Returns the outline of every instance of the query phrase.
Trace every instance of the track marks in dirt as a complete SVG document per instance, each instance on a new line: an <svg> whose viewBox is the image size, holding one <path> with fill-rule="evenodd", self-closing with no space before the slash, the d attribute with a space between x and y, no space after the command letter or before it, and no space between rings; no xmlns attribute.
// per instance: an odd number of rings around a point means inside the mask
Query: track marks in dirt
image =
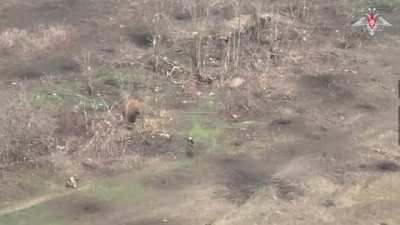
<svg viewBox="0 0 400 225"><path fill-rule="evenodd" d="M219 170L217 174L216 182L223 185L228 189L227 193L220 193L223 197L233 202L238 204L242 204L251 197L258 187L262 186L266 181L268 177L268 173L262 164L258 163L257 160L251 158L244 155L240 156L234 156L222 157L214 161L214 162Z"/></svg>
<svg viewBox="0 0 400 225"><path fill-rule="evenodd" d="M299 184L289 180L279 179L273 179L271 183L273 184L277 191L277 197L283 200L290 201L295 199L300 196L303 196L304 194L304 189L303 191Z"/></svg>
<svg viewBox="0 0 400 225"><path fill-rule="evenodd" d="M385 160L386 161L380 161L370 164L364 164L360 165L360 168L363 170L370 171L374 171L384 173L389 172L396 172L400 171L400 165L394 162Z"/></svg>
<svg viewBox="0 0 400 225"><path fill-rule="evenodd" d="M355 93L348 87L351 85L351 81L348 79L337 76L339 75L327 74L321 74L314 76L309 75L307 76L302 76L299 82L299 86L306 94L310 94L315 98L322 100L322 102L331 103L344 103L354 99Z"/></svg>
<svg viewBox="0 0 400 225"><path fill-rule="evenodd" d="M312 162L316 155L309 151L303 151L289 146L286 148L281 148L274 151L268 151L264 152L259 155L249 154L237 154L233 155L221 154L206 157L201 159L202 163L192 164L189 169L177 169L164 171L160 174L151 176L145 179L144 182L150 189L162 191L173 192L180 190L190 190L198 185L204 185L216 188L215 194L216 198L225 200L235 205L239 205L243 204L253 196L259 189L269 185L275 186L279 190L281 199L290 200L301 195L302 190L295 187L296 186L290 178L290 174L295 173L289 171L289 175L285 173L285 177L276 176L280 171L292 165L297 166L304 166L304 164L293 164L293 160L300 157L306 157L306 162ZM292 171L304 170L306 168L297 168ZM307 161L309 157L311 161Z"/></svg>
<svg viewBox="0 0 400 225"><path fill-rule="evenodd" d="M149 157L155 157L165 155L178 155L180 154L179 150L182 150L180 146L184 146L183 140L174 137L172 138L163 137L158 135L157 136L153 135L147 135L145 136L140 136L132 137L128 144L128 148L132 151L144 156Z"/></svg>
<svg viewBox="0 0 400 225"><path fill-rule="evenodd" d="M271 185L277 187L283 199L289 200L297 196L301 196L302 190L296 188L295 180L314 173L316 171L309 171L309 166L319 167L321 172L326 171L329 165L325 165L326 169L320 161L324 161L323 154L319 148L306 143L298 143L295 145L277 146L272 149L267 149L261 153L255 154L249 153L245 154L218 156L212 159L212 170L215 174L214 178L216 183L225 186L227 191L219 194L223 197L239 205L247 201L258 189Z"/></svg>
<svg viewBox="0 0 400 225"><path fill-rule="evenodd" d="M201 177L201 174L195 171L188 169L176 169L176 170L164 172L160 174L155 175L145 179L144 183L154 189L162 190L166 191L171 190L179 190L191 185L195 185L197 182L198 184Z"/></svg>
<svg viewBox="0 0 400 225"><path fill-rule="evenodd" d="M72 195L67 198L69 200L63 199L59 199L49 202L48 207L52 209L53 213L54 213L63 218L71 218L76 221L95 215L101 215L105 212L109 212L112 208L106 203L102 201L92 198L82 196L78 195Z"/></svg>
<svg viewBox="0 0 400 225"><path fill-rule="evenodd" d="M354 104L355 109L357 109L364 112L371 113L378 111L378 107L373 104L365 103L359 103L355 105Z"/></svg>

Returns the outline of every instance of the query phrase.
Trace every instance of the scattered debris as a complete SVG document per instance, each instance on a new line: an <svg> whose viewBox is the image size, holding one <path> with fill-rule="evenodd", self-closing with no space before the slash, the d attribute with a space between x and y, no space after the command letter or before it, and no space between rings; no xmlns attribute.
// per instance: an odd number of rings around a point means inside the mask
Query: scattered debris
<svg viewBox="0 0 400 225"><path fill-rule="evenodd" d="M245 81L243 78L238 77L231 79L228 83L229 87L233 88L237 88L241 86Z"/></svg>
<svg viewBox="0 0 400 225"><path fill-rule="evenodd" d="M169 133L163 132L159 134L161 136L159 137L164 137L168 139L172 138L171 137L171 135Z"/></svg>
<svg viewBox="0 0 400 225"><path fill-rule="evenodd" d="M231 114L232 119L236 120L240 118L239 117L237 114Z"/></svg>
<svg viewBox="0 0 400 225"><path fill-rule="evenodd" d="M81 162L82 166L88 169L94 170L99 168L99 166L93 159L89 158Z"/></svg>
<svg viewBox="0 0 400 225"><path fill-rule="evenodd" d="M269 23L270 23L272 19L271 15L267 14L262 14L264 15L260 15L259 19L261 24L259 24L263 27L264 27Z"/></svg>
<svg viewBox="0 0 400 225"><path fill-rule="evenodd" d="M178 62L171 59L167 57L154 57L152 58L151 58L149 63L153 68L154 71L165 75L169 78L172 83L177 84L182 84L184 79L189 73L190 72L186 70L184 66L179 64Z"/></svg>
<svg viewBox="0 0 400 225"><path fill-rule="evenodd" d="M78 181L77 180L74 176L70 176L66 181L66 186L67 188L71 188L75 189L79 186L77 186Z"/></svg>
<svg viewBox="0 0 400 225"><path fill-rule="evenodd" d="M264 13L259 16L261 22L265 24L264 25L268 24L271 22L277 23L281 23L289 25L291 25L295 22L293 20L288 17L279 14L273 13L275 14L268 13Z"/></svg>
<svg viewBox="0 0 400 225"><path fill-rule="evenodd" d="M210 84L212 83L214 79L212 77L199 73L201 72L197 72L193 74L194 78L199 82L201 83Z"/></svg>
<svg viewBox="0 0 400 225"><path fill-rule="evenodd" d="M343 71L347 73L357 74L359 72L352 70L344 69Z"/></svg>
<svg viewBox="0 0 400 225"><path fill-rule="evenodd" d="M66 146L57 145L56 148L56 149L61 151L65 150Z"/></svg>

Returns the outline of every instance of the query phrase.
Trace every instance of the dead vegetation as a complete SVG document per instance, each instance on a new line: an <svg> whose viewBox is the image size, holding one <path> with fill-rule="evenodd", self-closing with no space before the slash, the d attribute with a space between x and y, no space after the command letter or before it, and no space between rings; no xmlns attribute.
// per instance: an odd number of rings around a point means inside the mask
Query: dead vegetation
<svg viewBox="0 0 400 225"><path fill-rule="evenodd" d="M32 31L28 31L23 29L13 28L8 29L0 33L0 50L8 54L14 54L19 57L29 58L36 57L40 55L46 54L59 48L67 48L72 40L72 28L64 25L56 25L47 27L41 26L36 28Z"/></svg>
<svg viewBox="0 0 400 225"><path fill-rule="evenodd" d="M55 129L55 121L48 117L48 112L35 109L32 105L27 102L26 96L21 95L20 98L12 99L6 106L2 108L1 118L0 118L2 125L0 133L1 146L0 157L0 168L6 168L13 165L26 165L35 166L42 158L51 154L57 143L56 139L52 134Z"/></svg>
<svg viewBox="0 0 400 225"><path fill-rule="evenodd" d="M270 79L264 75L257 75L270 71L272 67L287 65L297 60L287 53L287 48L293 44L298 44L305 41L307 36L292 25L299 23L304 23L310 19L309 5L298 2L273 9L261 2L247 4L241 1L172 1L154 2L143 8L141 21L127 25L123 24L127 18L122 17L119 26L121 35L118 40L125 41L117 51L112 47L101 47L101 55L81 49L66 67L74 68L62 71L75 74L73 85L61 86L59 84L72 79L45 79L56 75L37 72L38 76L46 85L47 91L38 93L36 97L42 101L57 102L58 108L52 109L57 121L55 130L46 133L48 139L55 139L60 147L67 149L68 154L80 154L98 159L110 159L128 154L132 136L152 134L163 131L168 122L157 113L165 103L168 94L175 92L179 98L188 98L194 101L202 101L205 97L203 91L217 86L228 93L219 99L216 107L227 120L237 120L257 113L261 102L253 99L254 92L265 90ZM76 29L69 25L37 26L31 30L13 28L3 31L0 35L0 49L8 54L20 57L30 58L40 55L44 55L74 46ZM124 103L123 96L133 96L147 97L147 103L143 113L136 101L130 100ZM126 75L116 75L127 72L108 72L117 69L131 68L134 72ZM26 157L22 154L14 159L10 155L2 164L7 165L8 161L20 161ZM147 78L139 79L134 73L142 70ZM5 156L14 151L10 144L6 144ZM41 133L35 132L30 135L23 135L28 139L42 139L32 135ZM48 151L57 151L57 147L51 146ZM123 122L135 123L128 126ZM111 23L118 23L114 17ZM148 99L155 92L157 96ZM149 82L152 78L160 81ZM136 51L137 55L128 51ZM120 114L125 120L119 119ZM144 96L142 90L147 90ZM26 148L20 146L16 149ZM164 90L159 90L160 85ZM251 82L255 76L255 82ZM123 107L119 109L121 102Z"/></svg>
<svg viewBox="0 0 400 225"><path fill-rule="evenodd" d="M359 83L368 82L369 77L358 76L357 70L369 61L350 52L371 41L359 33L345 30L337 32L332 28L318 28L312 21L317 20L318 13L332 14L332 20L341 13L349 19L354 12L317 8L315 2L299 1L238 1L212 0L124 1L103 1L113 3L119 13L101 15L101 20L76 18L61 25L36 26L29 30L20 28L7 28L0 33L0 62L4 65L13 59L26 60L28 65L20 73L19 63L3 71L17 71L5 88L27 83L31 85L19 98L10 99L0 112L0 172L29 167L34 172L41 167L51 168L51 173L73 178L82 174L103 171L113 167L123 169L142 166L142 162L160 164L165 159L185 168L195 160L218 155L241 156L247 154L261 160L243 165L227 160L226 165L217 175L225 179L217 196L244 206L258 196L259 187L270 185L274 202L280 201L288 204L307 197L307 188L302 186L302 182L282 179L269 180L265 173L273 173L287 165L280 162L301 156L306 158L323 155L324 171L334 167L335 171L326 175L342 180L342 161L347 161L339 157L342 147L332 143L337 134L348 128L364 130L362 126L355 123L366 113L378 113L383 95L373 105L375 110L357 105L357 113L346 111L345 107L364 93ZM397 172L399 168L396 162L382 161L378 163L359 167L374 172ZM288 173L302 173L301 166L293 166ZM80 1L61 1L60 5L69 4L76 6ZM76 183L69 178L68 186L76 189ZM263 165L262 170L251 171L256 165ZM53 68L50 73L42 69L47 66ZM289 145L290 151L279 151ZM372 158L375 154L363 148ZM334 203L324 199L330 208ZM208 172L204 179L211 179Z"/></svg>

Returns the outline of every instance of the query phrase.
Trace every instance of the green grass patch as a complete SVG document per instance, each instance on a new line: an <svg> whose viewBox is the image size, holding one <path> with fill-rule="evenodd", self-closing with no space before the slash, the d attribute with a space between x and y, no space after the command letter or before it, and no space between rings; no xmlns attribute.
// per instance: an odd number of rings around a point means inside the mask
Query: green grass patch
<svg viewBox="0 0 400 225"><path fill-rule="evenodd" d="M231 124L216 118L210 118L198 116L193 116L191 120L191 126L188 132L187 132L189 136L193 137L195 141L195 146L197 141L203 143L207 146L207 151L214 151L218 150L219 151L230 150L232 149L230 145L233 139L234 130L245 125L237 124ZM211 122L205 122L206 120Z"/></svg>
<svg viewBox="0 0 400 225"><path fill-rule="evenodd" d="M203 124L199 116L193 116L192 120L191 121L191 127L189 131L188 130L188 135L192 137L196 141L194 142L200 141L207 144L209 148L214 149L216 148L217 144L217 136L219 132L219 128L217 127L208 127Z"/></svg>
<svg viewBox="0 0 400 225"><path fill-rule="evenodd" d="M176 166L179 168L188 168L192 166L194 162L194 159L192 158L184 158L182 159L181 159L177 161L176 162Z"/></svg>
<svg viewBox="0 0 400 225"><path fill-rule="evenodd" d="M0 224L3 225L63 225L68 224L64 218L57 216L48 209L44 204L39 204L27 209L19 211L6 215L0 217Z"/></svg>
<svg viewBox="0 0 400 225"><path fill-rule="evenodd" d="M78 197L80 196L85 198L89 197L101 201L109 202L110 201L130 201L140 199L145 192L145 188L141 183L133 182L128 182L120 183L116 181L109 180L101 183L97 183L87 186L69 194L58 197L51 198L49 201L42 202L25 209L16 211L2 216L0 216L0 225L60 225L71 224L71 218L55 211L52 208L48 203L54 199L70 201L71 194ZM85 218L90 221L90 217Z"/></svg>
<svg viewBox="0 0 400 225"><path fill-rule="evenodd" d="M184 126L175 128L175 132L183 134L187 138L192 137L194 141L194 150L196 153L196 147L200 143L201 147L207 151L230 151L238 148L233 148L232 145L236 131L243 128L246 129L251 129L257 126L260 122L256 121L248 121L232 123L223 120L216 115L215 96L208 96L203 98L199 105L189 110L192 113L183 114L183 121Z"/></svg>
<svg viewBox="0 0 400 225"><path fill-rule="evenodd" d="M103 110L108 108L108 104L103 98L95 96L90 96L82 95L76 90L67 87L59 86L53 89L39 89L34 91L31 98L34 105L42 106L45 105L59 105L57 106L66 105L85 105L85 107L94 109L95 110Z"/></svg>
<svg viewBox="0 0 400 225"><path fill-rule="evenodd" d="M79 98L75 95L71 95L71 94L62 90L48 91L50 90L36 90L33 94L32 99L33 97L33 102L38 105L43 105L50 104L54 105L71 104L75 104L79 102Z"/></svg>
<svg viewBox="0 0 400 225"><path fill-rule="evenodd" d="M210 148L215 148L217 144L217 137L220 131L219 126L214 126L207 125L203 122L207 120L214 123L219 122L217 118L213 118L212 114L201 114L202 113L212 112L215 110L214 99L211 97L206 97L199 105L198 110L200 114L195 114L189 118L191 126L188 132L187 132L189 136L193 137L195 141L198 140L208 144Z"/></svg>
<svg viewBox="0 0 400 225"><path fill-rule="evenodd" d="M124 183L119 185L115 183L108 182L108 183L99 184L95 185L84 192L90 196L100 200L106 201L123 200L127 199L127 200L140 198L145 192L145 188L142 184L138 183Z"/></svg>
<svg viewBox="0 0 400 225"><path fill-rule="evenodd" d="M96 81L101 82L104 84L105 84L119 88L123 87L128 85L132 78L131 79L131 75L120 73L101 73L96 76Z"/></svg>
<svg viewBox="0 0 400 225"><path fill-rule="evenodd" d="M187 136L194 138L195 143L200 142L206 144L208 150L214 151L215 150L227 150L232 149L230 144L233 140L232 136L236 130L243 128L247 129L251 129L260 124L256 121L249 121L233 123L226 122L208 114L203 114L199 115L193 115L189 118L189 122L190 126L187 132ZM203 107L207 107L205 104Z"/></svg>

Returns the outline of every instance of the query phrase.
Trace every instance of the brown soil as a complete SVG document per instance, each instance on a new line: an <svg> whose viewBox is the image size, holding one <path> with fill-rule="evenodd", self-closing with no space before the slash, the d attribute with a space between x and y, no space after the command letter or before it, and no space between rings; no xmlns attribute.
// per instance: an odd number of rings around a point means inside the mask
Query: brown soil
<svg viewBox="0 0 400 225"><path fill-rule="evenodd" d="M33 149L15 164L3 165L3 153L0 149L0 223L28 225L49 224L143 225L148 224L212 224L216 225L235 224L400 224L400 194L397 187L400 183L400 155L398 151L397 85L400 73L399 57L400 31L396 25L371 37L366 33L351 30L349 25L364 4L339 0L331 2L314 0L303 11L301 2L283 1L254 2L259 13L267 13L271 20L257 29L253 26L237 30L242 33L239 68L234 68L235 60L225 61L229 43L222 39L224 29L235 20L234 6L225 1L199 1L196 8L191 8L194 1L143 1L79 0L37 1L7 0L0 8L0 33L15 28L26 32L0 36L0 105L21 104L16 96L25 96L27 118L21 121L21 126L0 130L1 148ZM132 125L121 119L120 102L126 95L141 101L140 115ZM382 7L382 13L394 24L400 24L399 5ZM78 190L65 190L63 181L72 174L80 178ZM17 145L10 134L20 135L28 131L33 131L26 143ZM44 35L47 27L58 27L64 40ZM249 3L240 7L239 14L248 15L254 12ZM238 86L228 85L235 76L245 80ZM4 107L3 121L14 115ZM189 135L195 139L193 148L186 142ZM207 82L198 82L195 75L208 78ZM4 47L12 38L18 38L14 45ZM201 46L201 51L191 49L197 44ZM228 63L231 68L227 74L224 66Z"/></svg>

